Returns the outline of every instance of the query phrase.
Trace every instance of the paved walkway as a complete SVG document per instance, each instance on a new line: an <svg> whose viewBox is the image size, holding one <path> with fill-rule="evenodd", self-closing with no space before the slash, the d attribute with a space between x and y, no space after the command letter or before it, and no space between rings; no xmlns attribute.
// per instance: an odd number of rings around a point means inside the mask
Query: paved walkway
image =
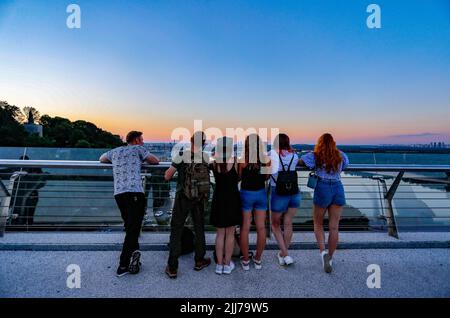
<svg viewBox="0 0 450 318"><path fill-rule="evenodd" d="M144 265L141 273L117 278L115 274L123 233L12 233L8 233L0 241L0 297L166 297L185 298L210 297L214 298L243 297L261 298L324 297L450 297L450 233L401 233L399 240L390 237L385 233L342 233L340 247L335 256L333 274L324 274L312 232L301 232L294 235L294 248L291 253L297 262L289 268L279 267L276 258L276 243L272 240L268 240L268 247L263 257L263 268L260 272L253 268L247 273L239 267L229 276L216 276L213 265L200 272L193 271L193 255L181 256L178 280L171 280L165 276L164 269L168 254L167 249L168 233L144 233L141 238ZM70 264L79 265L81 272L81 289L69 289L66 283L69 274L66 270ZM370 274L367 269L370 264L379 264L381 271L381 289L368 289L366 282ZM207 234L208 256L212 254L214 235ZM251 235L250 242L254 244L255 236Z"/></svg>
<svg viewBox="0 0 450 318"><path fill-rule="evenodd" d="M321 263L317 250L294 250L291 255L296 259L296 264L289 268L280 267L276 262L275 251L267 251L263 257L264 267L259 272L253 268L246 273L239 267L229 276L215 275L213 265L198 273L192 269L193 263L192 255L183 256L180 260L180 270L178 279L172 281L163 274L168 252L162 251L153 251L143 252L143 269L139 275L128 275L120 278L114 277L119 252L111 251L73 251L69 252L57 251L0 251L0 297L179 297L183 298L210 297L254 297L258 298L271 297L444 297L450 297L450 249L366 249L362 250L340 250L335 257L335 268L332 274L328 275L321 270ZM81 289L69 289L65 283L69 274L65 271L70 264L77 264L81 270ZM366 268L371 264L378 264L381 269L381 289L369 289L365 283L369 275Z"/></svg>

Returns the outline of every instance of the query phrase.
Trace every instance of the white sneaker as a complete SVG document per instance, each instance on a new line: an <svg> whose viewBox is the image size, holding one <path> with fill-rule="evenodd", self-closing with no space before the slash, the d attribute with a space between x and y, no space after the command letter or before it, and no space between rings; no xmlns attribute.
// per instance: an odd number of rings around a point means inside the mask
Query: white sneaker
<svg viewBox="0 0 450 318"><path fill-rule="evenodd" d="M216 266L215 273L219 275L221 275L223 273L224 267L225 266L221 265L217 264Z"/></svg>
<svg viewBox="0 0 450 318"><path fill-rule="evenodd" d="M323 251L322 250L321 255L322 265L325 272L327 273L331 273L332 271L332 260L328 253L329 252Z"/></svg>
<svg viewBox="0 0 450 318"><path fill-rule="evenodd" d="M223 268L223 274L231 274L231 272L235 269L235 265L233 261L230 261L230 265L224 265Z"/></svg>
<svg viewBox="0 0 450 318"><path fill-rule="evenodd" d="M284 258L285 257L280 256L280 253L278 253L277 256L279 264L279 265L283 266L286 265Z"/></svg>
<svg viewBox="0 0 450 318"><path fill-rule="evenodd" d="M244 261L242 258L241 263L240 261L242 267L244 271L246 271L250 270L250 261Z"/></svg>
<svg viewBox="0 0 450 318"><path fill-rule="evenodd" d="M284 259L285 265L290 265L294 263L294 259L290 256L288 255L283 258Z"/></svg>
<svg viewBox="0 0 450 318"><path fill-rule="evenodd" d="M261 270L262 268L262 260L257 261L256 259L253 259L253 262L256 270Z"/></svg>

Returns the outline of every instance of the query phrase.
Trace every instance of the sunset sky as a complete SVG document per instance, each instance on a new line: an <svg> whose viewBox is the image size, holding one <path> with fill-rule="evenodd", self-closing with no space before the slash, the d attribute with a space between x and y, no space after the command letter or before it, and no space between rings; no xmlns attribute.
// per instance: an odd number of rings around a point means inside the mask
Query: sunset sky
<svg viewBox="0 0 450 318"><path fill-rule="evenodd" d="M173 129L180 127L193 128L193 120L202 119L205 127L277 128L289 134L294 142L313 143L322 132L332 132L340 144L423 143L434 141L450 142L450 0L403 1L247 0L220 0L76 1L26 1L0 0L0 99L20 107L31 106L46 114L90 121L105 129L122 136L132 129L144 131L146 141L169 141ZM381 6L382 29L368 29L366 8L371 2ZM66 8L71 2L81 6L81 29L68 29Z"/></svg>

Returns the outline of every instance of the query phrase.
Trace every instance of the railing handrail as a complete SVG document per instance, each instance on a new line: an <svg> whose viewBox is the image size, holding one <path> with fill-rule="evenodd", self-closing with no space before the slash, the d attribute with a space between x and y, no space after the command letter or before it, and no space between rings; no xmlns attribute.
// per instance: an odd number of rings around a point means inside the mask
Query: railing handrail
<svg viewBox="0 0 450 318"><path fill-rule="evenodd" d="M71 168L75 169L79 168L88 169L111 169L113 165L106 163L101 163L98 161L86 161L64 160L16 160L0 159L0 167L36 168ZM396 172L404 171L402 172L450 172L450 165L416 165L394 164L351 164L344 170L347 171ZM151 165L143 164L142 168L168 168L171 163L169 162L162 162L158 165ZM297 171L308 171L309 169L300 166Z"/></svg>

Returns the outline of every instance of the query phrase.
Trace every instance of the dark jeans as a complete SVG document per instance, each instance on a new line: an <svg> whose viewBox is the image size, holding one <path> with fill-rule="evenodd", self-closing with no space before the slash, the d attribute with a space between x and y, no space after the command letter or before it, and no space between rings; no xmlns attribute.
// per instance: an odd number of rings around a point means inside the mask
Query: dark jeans
<svg viewBox="0 0 450 318"><path fill-rule="evenodd" d="M182 192L177 192L174 205L171 222L171 230L169 247L170 249L168 264L170 268L177 269L178 267L178 259L181 254L181 239L185 222L190 211L193 222L195 237L194 249L195 255L195 261L199 261L203 259L206 253L206 249L204 227L204 220L205 200L199 202L188 200Z"/></svg>
<svg viewBox="0 0 450 318"><path fill-rule="evenodd" d="M139 245L138 240L140 233L145 210L145 197L143 193L137 192L127 192L115 196L116 202L120 210L122 218L124 222L126 235L124 240L122 252L120 258L120 266L124 267L129 265L131 256L134 251L139 249Z"/></svg>

